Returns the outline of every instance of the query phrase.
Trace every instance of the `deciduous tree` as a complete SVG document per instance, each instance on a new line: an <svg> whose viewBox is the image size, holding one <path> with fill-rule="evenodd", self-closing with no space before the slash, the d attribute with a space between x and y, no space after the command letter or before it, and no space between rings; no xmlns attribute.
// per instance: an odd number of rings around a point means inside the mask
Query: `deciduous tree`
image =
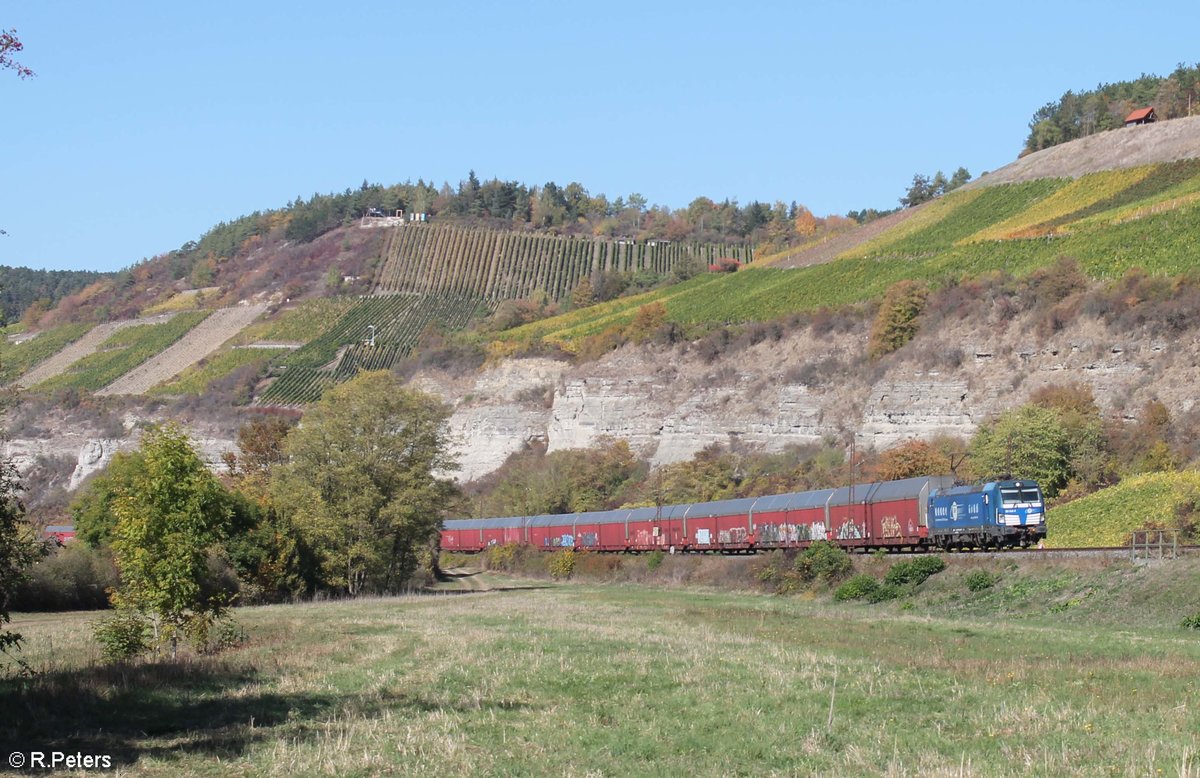
<svg viewBox="0 0 1200 778"><path fill-rule="evenodd" d="M174 658L179 637L186 631L202 636L228 604L225 594L206 587L209 551L225 536L233 513L230 497L197 454L183 430L175 424L152 428L144 436L140 449L143 466L119 492L112 506L117 520L111 544L121 576L121 585L112 597L114 605L142 613L153 622L156 638L169 641Z"/></svg>
<svg viewBox="0 0 1200 778"><path fill-rule="evenodd" d="M110 544L117 521L114 511L115 502L121 494L127 493L134 488L135 478L144 474L145 462L141 451L129 452L117 452L110 461L105 471L92 477L70 506L72 520L76 530L77 539L93 547Z"/></svg>
<svg viewBox="0 0 1200 778"><path fill-rule="evenodd" d="M2 628L10 621L9 610L10 599L25 579L29 567L39 555L39 546L35 541L28 525L24 520L24 507L19 498L21 485L15 465L10 459L4 458L0 460L0 653L18 646L21 638L20 634Z"/></svg>
<svg viewBox="0 0 1200 778"><path fill-rule="evenodd" d="M912 477L947 474L951 471L950 457L942 450L930 442L921 440L910 440L884 452L874 468L876 478L883 481L904 479Z"/></svg>
<svg viewBox="0 0 1200 778"><path fill-rule="evenodd" d="M1010 475L1017 478L1029 478L1037 481L1047 496L1055 497L1071 478L1070 441L1057 412L1053 409L1032 405L1026 405L1001 415L994 421L981 426L971 444L971 468L979 478L990 478Z"/></svg>
<svg viewBox="0 0 1200 778"><path fill-rule="evenodd" d="M442 518L459 491L444 474L457 467L450 454L446 422L450 410L437 398L408 389L386 371L367 372L329 391L307 412L301 425L288 435L286 450L289 460L271 480L275 503L291 519L319 560L325 583L353 595L369 591L395 591L407 585L417 567L418 557L435 543Z"/></svg>
<svg viewBox="0 0 1200 778"><path fill-rule="evenodd" d="M870 335L869 354L871 358L876 359L901 348L915 336L919 328L918 318L924 309L929 290L921 283L910 280L903 280L894 284L886 291L878 312L873 322Z"/></svg>

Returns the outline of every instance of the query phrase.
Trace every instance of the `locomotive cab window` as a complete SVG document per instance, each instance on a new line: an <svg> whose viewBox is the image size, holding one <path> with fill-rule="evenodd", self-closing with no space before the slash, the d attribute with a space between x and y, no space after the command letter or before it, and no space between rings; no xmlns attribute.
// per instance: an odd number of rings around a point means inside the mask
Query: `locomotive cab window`
<svg viewBox="0 0 1200 778"><path fill-rule="evenodd" d="M1039 491L1035 488L1001 489L1002 504L1006 506L1011 506L1023 503L1034 503L1042 501Z"/></svg>

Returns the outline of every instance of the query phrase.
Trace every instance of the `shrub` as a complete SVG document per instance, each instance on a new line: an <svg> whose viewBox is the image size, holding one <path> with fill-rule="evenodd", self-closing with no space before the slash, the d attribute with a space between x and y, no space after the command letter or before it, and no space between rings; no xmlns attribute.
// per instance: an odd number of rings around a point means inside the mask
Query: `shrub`
<svg viewBox="0 0 1200 778"><path fill-rule="evenodd" d="M969 591L974 592L978 592L986 590L994 586L999 579L999 575L990 573L982 570L977 570L970 573L966 576L966 585Z"/></svg>
<svg viewBox="0 0 1200 778"><path fill-rule="evenodd" d="M202 613L199 617L190 620L186 628L187 635L194 649L200 653L213 654L225 649L239 646L247 642L248 637L243 626L230 618L213 619Z"/></svg>
<svg viewBox="0 0 1200 778"><path fill-rule="evenodd" d="M119 582L116 568L108 551L89 548L81 542L73 542L39 561L30 568L28 578L13 595L12 608L23 611L50 611L103 609L109 606L107 591Z"/></svg>
<svg viewBox="0 0 1200 778"><path fill-rule="evenodd" d="M614 580L619 577L623 567L622 555L598 553L583 551L576 554L570 573L571 575L590 580Z"/></svg>
<svg viewBox="0 0 1200 778"><path fill-rule="evenodd" d="M1200 630L1200 611L1184 619L1181 623L1182 627L1190 629Z"/></svg>
<svg viewBox="0 0 1200 778"><path fill-rule="evenodd" d="M101 646L102 654L108 662L123 662L131 660L147 652L152 644L152 637L150 625L147 619L138 612L129 610L120 610L112 615L99 621L94 628L94 637Z"/></svg>
<svg viewBox="0 0 1200 778"><path fill-rule="evenodd" d="M898 587L907 585L918 586L931 576L945 570L945 561L940 556L925 556L895 564L887 573L885 577L885 583Z"/></svg>
<svg viewBox="0 0 1200 778"><path fill-rule="evenodd" d="M878 603L893 600L899 597L902 593L901 588L891 583L883 582L867 594L866 598L869 603Z"/></svg>
<svg viewBox="0 0 1200 778"><path fill-rule="evenodd" d="M548 572L556 579L562 580L569 579L574 571L576 555L573 549L565 549L551 555L547 563Z"/></svg>
<svg viewBox="0 0 1200 778"><path fill-rule="evenodd" d="M910 341L917 333L919 326L918 318L924 309L928 292L927 288L921 283L909 280L902 280L890 286L885 294L871 329L868 352L871 359L877 359L900 348Z"/></svg>
<svg viewBox="0 0 1200 778"><path fill-rule="evenodd" d="M785 560L784 553L779 550L774 550L763 556L761 566L758 566L755 572L756 577L761 583L772 585L776 585L780 582L782 575L782 567Z"/></svg>
<svg viewBox="0 0 1200 778"><path fill-rule="evenodd" d="M514 563L518 546L514 542L509 544L489 546L483 556L484 566L490 570L500 570L510 572L514 569Z"/></svg>
<svg viewBox="0 0 1200 778"><path fill-rule="evenodd" d="M806 584L818 580L831 584L846 577L852 570L852 564L849 554L834 543L827 541L819 541L812 544L797 557L794 568L800 580Z"/></svg>
<svg viewBox="0 0 1200 778"><path fill-rule="evenodd" d="M652 571L656 570L663 562L665 558L664 552L660 550L653 550L647 557L646 562L647 570Z"/></svg>
<svg viewBox="0 0 1200 778"><path fill-rule="evenodd" d="M835 593L835 599L842 601L865 599L880 587L880 583L870 575L860 574L855 576L840 586Z"/></svg>

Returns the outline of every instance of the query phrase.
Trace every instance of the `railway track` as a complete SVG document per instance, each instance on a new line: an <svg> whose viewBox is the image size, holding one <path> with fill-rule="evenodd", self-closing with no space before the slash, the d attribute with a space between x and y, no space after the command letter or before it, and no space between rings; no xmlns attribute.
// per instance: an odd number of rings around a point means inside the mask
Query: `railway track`
<svg viewBox="0 0 1200 778"><path fill-rule="evenodd" d="M973 558L997 558L1015 555L1050 558L1100 558L1127 559L1132 557L1131 547L1126 546L1109 547L1022 549L1012 549L992 551L946 551L947 556L969 556ZM1161 554L1155 549L1139 549L1137 559L1149 559L1170 558L1171 548L1164 548ZM1174 552L1177 556L1192 555L1200 552L1200 545L1179 545Z"/></svg>

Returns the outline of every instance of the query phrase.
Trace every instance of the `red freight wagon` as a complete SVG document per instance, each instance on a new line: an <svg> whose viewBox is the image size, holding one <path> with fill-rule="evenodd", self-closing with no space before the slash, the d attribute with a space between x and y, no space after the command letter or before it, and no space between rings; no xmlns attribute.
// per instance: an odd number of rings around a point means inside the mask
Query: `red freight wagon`
<svg viewBox="0 0 1200 778"><path fill-rule="evenodd" d="M52 539L60 545L62 545L75 539L76 533L73 525L49 525L43 531L43 538Z"/></svg>
<svg viewBox="0 0 1200 778"><path fill-rule="evenodd" d="M928 536L928 507L930 492L934 489L952 486L952 479L931 479L912 479L874 484L865 504L865 514L866 534L873 546L902 546L915 547L922 544Z"/></svg>
<svg viewBox="0 0 1200 778"><path fill-rule="evenodd" d="M494 544L519 543L545 549L570 548L604 551L636 551L661 550L738 552L762 548L801 547L818 540L831 540L845 547L872 548L897 548L924 545L928 535L928 502L931 490L950 487L954 481L949 475L860 484L848 487L712 502L557 515L445 521L442 536L443 549L467 551L480 550Z"/></svg>
<svg viewBox="0 0 1200 778"><path fill-rule="evenodd" d="M818 490L807 492L768 496L757 499L752 511L752 527L755 546L760 548L791 547L805 545L813 541L827 539L828 527L827 503L834 490Z"/></svg>
<svg viewBox="0 0 1200 778"><path fill-rule="evenodd" d="M743 498L732 500L693 504L683 512L681 534L684 548L700 551L714 550L733 551L749 549L750 515L757 498Z"/></svg>

